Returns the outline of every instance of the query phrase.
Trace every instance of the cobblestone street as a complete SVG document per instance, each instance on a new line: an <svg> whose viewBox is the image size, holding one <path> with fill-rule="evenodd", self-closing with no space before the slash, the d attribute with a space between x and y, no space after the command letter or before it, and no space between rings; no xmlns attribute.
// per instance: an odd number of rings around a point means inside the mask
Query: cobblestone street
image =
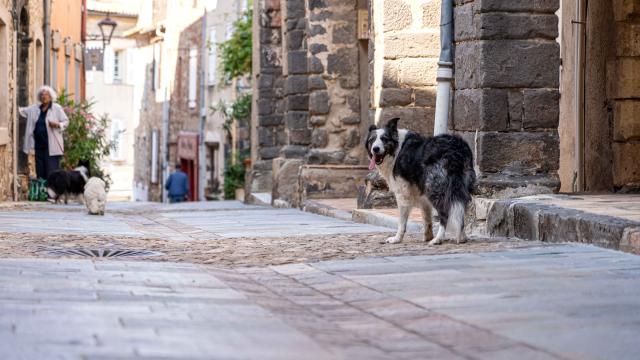
<svg viewBox="0 0 640 360"><path fill-rule="evenodd" d="M285 209L275 209L230 202L212 202L175 205L112 203L105 217L88 216L80 206L26 205L5 205L0 213L0 359L513 359L633 359L640 351L637 335L640 328L640 257L579 244L548 244L500 239L473 238L467 244L429 247L412 234L403 244L390 245L381 243L391 230ZM146 257L91 258L51 256L50 251L73 249L151 250L157 253Z"/></svg>

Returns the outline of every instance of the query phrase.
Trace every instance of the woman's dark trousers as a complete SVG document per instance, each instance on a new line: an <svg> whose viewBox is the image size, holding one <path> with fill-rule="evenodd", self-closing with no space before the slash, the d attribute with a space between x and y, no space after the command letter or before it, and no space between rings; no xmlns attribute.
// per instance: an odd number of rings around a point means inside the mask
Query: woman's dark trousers
<svg viewBox="0 0 640 360"><path fill-rule="evenodd" d="M60 168L60 161L62 156L49 156L48 149L40 150L36 149L35 153L35 157L36 173L38 178L44 179L48 179L49 175Z"/></svg>

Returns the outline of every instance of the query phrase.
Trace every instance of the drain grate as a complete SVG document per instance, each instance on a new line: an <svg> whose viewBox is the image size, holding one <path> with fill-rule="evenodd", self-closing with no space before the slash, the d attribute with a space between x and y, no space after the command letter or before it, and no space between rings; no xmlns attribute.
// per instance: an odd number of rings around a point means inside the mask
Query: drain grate
<svg viewBox="0 0 640 360"><path fill-rule="evenodd" d="M88 257L110 258L111 257L141 257L162 255L161 252L146 250L111 249L110 249L61 249L45 250L39 251L52 256L59 256L72 255Z"/></svg>

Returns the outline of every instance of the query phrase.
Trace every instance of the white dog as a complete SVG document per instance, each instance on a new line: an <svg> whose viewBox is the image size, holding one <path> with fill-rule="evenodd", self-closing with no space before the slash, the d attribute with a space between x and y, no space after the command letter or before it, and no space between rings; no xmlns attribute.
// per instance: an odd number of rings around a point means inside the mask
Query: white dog
<svg viewBox="0 0 640 360"><path fill-rule="evenodd" d="M104 215L106 203L106 183L102 179L95 177L91 177L87 182L84 189L84 197L86 206L88 210L89 214L96 215Z"/></svg>

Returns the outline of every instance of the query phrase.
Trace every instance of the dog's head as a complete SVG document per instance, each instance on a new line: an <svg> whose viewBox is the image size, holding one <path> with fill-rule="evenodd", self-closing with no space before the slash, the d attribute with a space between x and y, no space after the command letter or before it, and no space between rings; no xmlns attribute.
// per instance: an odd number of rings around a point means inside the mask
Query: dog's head
<svg viewBox="0 0 640 360"><path fill-rule="evenodd" d="M379 128L375 125L371 125L365 146L371 161L369 167L370 171L374 169L376 165L381 166L387 156L394 156L396 152L399 143L399 139L397 125L399 118L393 118L387 122L384 128Z"/></svg>

